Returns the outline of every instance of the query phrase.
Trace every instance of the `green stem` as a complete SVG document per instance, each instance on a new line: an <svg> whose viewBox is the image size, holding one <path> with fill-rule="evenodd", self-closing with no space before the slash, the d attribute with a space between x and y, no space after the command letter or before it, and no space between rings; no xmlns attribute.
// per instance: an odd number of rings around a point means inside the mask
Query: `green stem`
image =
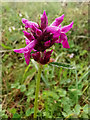
<svg viewBox="0 0 90 120"><path fill-rule="evenodd" d="M78 91L78 77L77 70L77 66L75 70L76 74L76 88ZM76 97L76 105L78 102L78 94ZM76 64L75 65L76 67Z"/></svg>
<svg viewBox="0 0 90 120"><path fill-rule="evenodd" d="M39 64L38 75L37 75L36 88L35 97L34 110L34 118L37 118L37 114L38 104L38 97L40 84L40 80L42 68L42 66L43 65Z"/></svg>

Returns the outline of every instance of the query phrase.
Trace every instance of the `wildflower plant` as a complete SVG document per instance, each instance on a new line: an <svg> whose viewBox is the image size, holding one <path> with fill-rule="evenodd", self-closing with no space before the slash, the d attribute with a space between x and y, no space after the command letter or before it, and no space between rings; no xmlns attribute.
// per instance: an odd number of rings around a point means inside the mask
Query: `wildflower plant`
<svg viewBox="0 0 90 120"><path fill-rule="evenodd" d="M26 64L29 65L30 59L31 57L36 61L39 63L38 76L37 75L36 89L35 96L34 113L34 118L38 117L37 116L37 112L38 104L37 99L38 101L38 97L40 82L41 73L42 69L42 66L49 63L51 55L53 51L54 50L48 51L46 50L50 48L50 47L56 43L61 43L63 47L64 48L68 48L66 49L70 48L67 38L66 34L73 26L73 20L70 24L63 27L61 26L61 22L62 22L64 18L64 14L61 16L55 19L55 20L52 24L48 25L48 20L46 14L46 12L44 11L42 16L41 17L41 23L40 25L34 22L30 21L28 21L28 20L24 18L22 19L22 23L25 24L25 31L23 31L24 33L25 38L26 36L25 42L26 40L26 47L18 49L14 49L14 52L21 53L23 53L25 58Z"/></svg>

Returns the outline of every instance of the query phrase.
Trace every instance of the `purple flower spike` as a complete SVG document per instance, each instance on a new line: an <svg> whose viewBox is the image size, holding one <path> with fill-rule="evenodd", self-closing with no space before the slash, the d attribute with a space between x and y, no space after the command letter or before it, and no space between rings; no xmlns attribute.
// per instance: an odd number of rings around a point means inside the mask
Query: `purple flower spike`
<svg viewBox="0 0 90 120"><path fill-rule="evenodd" d="M50 25L52 26L56 26L60 25L64 18L64 13L63 15L55 19L55 21Z"/></svg>
<svg viewBox="0 0 90 120"><path fill-rule="evenodd" d="M55 19L55 20L49 27L48 22L48 20L46 14L46 12L44 11L42 16L41 17L41 25L38 24L34 22L28 20L24 18L22 19L22 23L25 24L25 30L27 31L23 31L24 33L25 38L26 36L25 42L26 40L26 44L27 46L25 48L15 49L14 52L21 53L23 53L25 58L25 60L27 64L28 65L30 61L30 59L32 56L34 60L44 65L45 63L46 65L49 61L53 50L47 52L46 50L51 47L54 43L61 43L64 49L65 48L70 48L69 43L68 45L67 37L65 33L69 31L73 26L73 22L70 23L70 24L63 27L61 27L61 22L62 22L64 18L64 14L61 16ZM32 49L34 52L35 53L31 53Z"/></svg>

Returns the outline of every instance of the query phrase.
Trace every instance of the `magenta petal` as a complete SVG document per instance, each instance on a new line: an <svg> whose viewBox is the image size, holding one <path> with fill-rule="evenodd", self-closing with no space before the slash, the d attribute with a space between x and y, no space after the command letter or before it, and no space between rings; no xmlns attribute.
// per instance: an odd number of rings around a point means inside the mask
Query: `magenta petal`
<svg viewBox="0 0 90 120"><path fill-rule="evenodd" d="M42 31L33 25L31 26L33 27L31 27L34 32L34 34L35 32L37 36L40 36L42 33Z"/></svg>
<svg viewBox="0 0 90 120"><path fill-rule="evenodd" d="M28 51L32 52L31 51L34 47L36 42L35 41L34 39L33 41L28 44L25 48L18 49L14 49L14 52L21 53L27 53Z"/></svg>
<svg viewBox="0 0 90 120"><path fill-rule="evenodd" d="M45 47L49 47L51 42L50 40L48 41L47 41L44 43Z"/></svg>
<svg viewBox="0 0 90 120"><path fill-rule="evenodd" d="M53 34L53 38L52 36L53 40L51 41L51 45L53 45L54 44L56 40L58 40L61 33L60 28L55 26L48 26L46 29L46 31L52 33Z"/></svg>
<svg viewBox="0 0 90 120"><path fill-rule="evenodd" d="M26 53L24 53L25 60L27 64L28 65L29 65L30 59L31 56L30 51Z"/></svg>
<svg viewBox="0 0 90 120"><path fill-rule="evenodd" d="M42 64L47 64L48 63L51 56L51 53L54 51L52 50L47 52L45 51L44 50L44 55L45 56L41 57L40 62Z"/></svg>
<svg viewBox="0 0 90 120"><path fill-rule="evenodd" d="M59 37L61 33L60 29L58 29L53 35L53 39L55 39Z"/></svg>
<svg viewBox="0 0 90 120"><path fill-rule="evenodd" d="M63 15L55 19L55 21L50 25L53 26L59 26L57 25L61 24L62 20L63 22L64 15L63 13Z"/></svg>
<svg viewBox="0 0 90 120"><path fill-rule="evenodd" d="M68 48L66 49L70 48L70 47L67 40L66 40L62 42L63 48Z"/></svg>
<svg viewBox="0 0 90 120"><path fill-rule="evenodd" d="M34 39L34 36L33 36L29 33L25 31L23 31L25 36L31 41Z"/></svg>
<svg viewBox="0 0 90 120"><path fill-rule="evenodd" d="M30 42L25 48L26 49L28 49L30 51L35 47L36 41L34 40Z"/></svg>
<svg viewBox="0 0 90 120"><path fill-rule="evenodd" d="M27 46L30 42L30 40L26 39L25 39Z"/></svg>
<svg viewBox="0 0 90 120"><path fill-rule="evenodd" d="M38 29L36 29L36 33L39 37L42 33L42 31Z"/></svg>
<svg viewBox="0 0 90 120"><path fill-rule="evenodd" d="M56 43L61 43L63 41L67 40L67 37L65 33L61 33L60 36L59 40L58 38L56 42L55 40Z"/></svg>
<svg viewBox="0 0 90 120"><path fill-rule="evenodd" d="M28 22L28 20L24 18L22 18L22 23L25 24L25 28L28 29L28 25L27 27L26 22Z"/></svg>
<svg viewBox="0 0 90 120"><path fill-rule="evenodd" d="M62 43L64 49L65 48L70 48L68 43L66 34L65 33L61 33L60 39L59 43Z"/></svg>
<svg viewBox="0 0 90 120"><path fill-rule="evenodd" d="M64 32L65 33L69 31L73 26L73 20L70 24L65 26L61 28L61 32Z"/></svg>
<svg viewBox="0 0 90 120"><path fill-rule="evenodd" d="M33 48L32 50L36 52L36 51L38 51Z"/></svg>
<svg viewBox="0 0 90 120"><path fill-rule="evenodd" d="M45 55L46 58L50 58L51 54L52 54L53 50L46 52Z"/></svg>
<svg viewBox="0 0 90 120"><path fill-rule="evenodd" d="M15 49L12 51L19 53L21 53L21 49Z"/></svg>
<svg viewBox="0 0 90 120"><path fill-rule="evenodd" d="M65 33L61 33L60 38L60 42L65 41L67 41L67 37Z"/></svg>
<svg viewBox="0 0 90 120"><path fill-rule="evenodd" d="M58 32L57 31L61 30L57 27L55 26L48 26L46 29L46 31L54 34Z"/></svg>
<svg viewBox="0 0 90 120"><path fill-rule="evenodd" d="M32 28L32 24L33 25L36 27L38 27L38 24L34 22L30 21L28 21L24 24L29 28Z"/></svg>
<svg viewBox="0 0 90 120"><path fill-rule="evenodd" d="M58 39L54 42L56 43L60 43L60 39Z"/></svg>
<svg viewBox="0 0 90 120"><path fill-rule="evenodd" d="M61 28L61 24L57 27Z"/></svg>
<svg viewBox="0 0 90 120"><path fill-rule="evenodd" d="M37 53L33 53L32 56L33 57L35 61L39 61L40 57L40 52L35 52Z"/></svg>
<svg viewBox="0 0 90 120"><path fill-rule="evenodd" d="M42 16L41 17L41 28L44 29L48 26L48 20L46 14L46 12L44 11Z"/></svg>
<svg viewBox="0 0 90 120"><path fill-rule="evenodd" d="M28 51L24 48L20 48L22 49L14 49L14 52L21 53L27 52Z"/></svg>
<svg viewBox="0 0 90 120"><path fill-rule="evenodd" d="M68 43L66 34L65 33L61 33L60 37L61 38L54 42L58 43L62 43L64 49L65 48L70 48Z"/></svg>
<svg viewBox="0 0 90 120"><path fill-rule="evenodd" d="M27 21L28 23L28 20L24 18L22 18L22 22L24 25Z"/></svg>

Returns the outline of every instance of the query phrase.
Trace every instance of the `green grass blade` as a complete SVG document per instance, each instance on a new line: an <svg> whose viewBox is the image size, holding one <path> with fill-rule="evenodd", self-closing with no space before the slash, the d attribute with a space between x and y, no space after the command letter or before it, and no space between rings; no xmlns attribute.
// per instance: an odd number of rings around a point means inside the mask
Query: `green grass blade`
<svg viewBox="0 0 90 120"><path fill-rule="evenodd" d="M90 71L87 72L82 76L78 82L78 84L81 83L81 82L84 78L90 74Z"/></svg>
<svg viewBox="0 0 90 120"><path fill-rule="evenodd" d="M8 46L6 46L6 45L2 43L1 46L6 49L12 50L12 48Z"/></svg>

